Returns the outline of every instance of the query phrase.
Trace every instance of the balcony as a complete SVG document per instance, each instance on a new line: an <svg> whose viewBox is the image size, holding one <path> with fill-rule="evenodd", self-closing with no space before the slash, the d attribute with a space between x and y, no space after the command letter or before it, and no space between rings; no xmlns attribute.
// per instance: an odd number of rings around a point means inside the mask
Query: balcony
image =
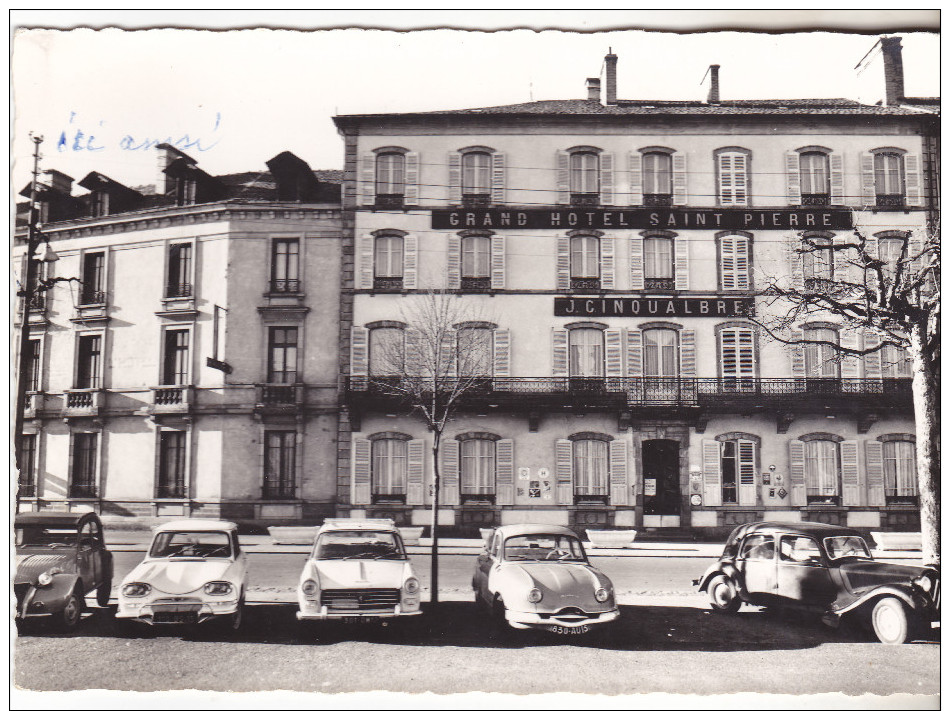
<svg viewBox="0 0 950 711"><path fill-rule="evenodd" d="M600 205L600 193L572 193L570 196L570 205L576 207L592 207Z"/></svg>
<svg viewBox="0 0 950 711"><path fill-rule="evenodd" d="M270 283L270 293L273 295L277 295L286 294L295 295L299 293L301 284L299 279L273 279Z"/></svg>
<svg viewBox="0 0 950 711"><path fill-rule="evenodd" d="M190 385L163 385L150 388L152 397L148 409L149 415L164 414L187 414L192 410L194 395L194 388Z"/></svg>
<svg viewBox="0 0 950 711"><path fill-rule="evenodd" d="M255 414L294 414L303 409L304 401L304 385L300 383L293 383L289 384L256 384Z"/></svg>
<svg viewBox="0 0 950 711"><path fill-rule="evenodd" d="M26 393L24 408L24 417L27 419L32 419L42 412L44 396L41 392L30 391Z"/></svg>
<svg viewBox="0 0 950 711"><path fill-rule="evenodd" d="M647 207L671 207L673 203L672 198L672 193L666 194L643 194L643 204Z"/></svg>
<svg viewBox="0 0 950 711"><path fill-rule="evenodd" d="M903 194L876 194L876 206L880 208L904 209L905 205L905 199Z"/></svg>
<svg viewBox="0 0 950 711"><path fill-rule="evenodd" d="M104 392L98 388L69 389L64 392L64 417L98 417L103 406Z"/></svg>
<svg viewBox="0 0 950 711"><path fill-rule="evenodd" d="M107 302L107 295L105 291L85 290L80 293L79 302L76 307L75 315L70 320L74 323L90 325L99 322L109 321Z"/></svg>
<svg viewBox="0 0 950 711"><path fill-rule="evenodd" d="M192 317L197 315L194 290L193 284L187 283L168 283L165 287L162 303L162 310L156 314L165 317L186 316Z"/></svg>

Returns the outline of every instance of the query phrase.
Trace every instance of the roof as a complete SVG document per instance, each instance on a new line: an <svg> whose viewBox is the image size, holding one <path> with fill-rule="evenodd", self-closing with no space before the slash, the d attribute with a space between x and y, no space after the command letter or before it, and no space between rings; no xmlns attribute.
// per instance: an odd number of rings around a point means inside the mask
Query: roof
<svg viewBox="0 0 950 711"><path fill-rule="evenodd" d="M233 531L237 530L237 524L230 521L211 519L186 518L166 522L153 527L153 532L178 531Z"/></svg>
<svg viewBox="0 0 950 711"><path fill-rule="evenodd" d="M788 533L821 536L846 535L863 536L860 532L854 529L830 524L810 522L776 522L762 521L750 524L746 524L744 532L746 535L752 532L773 533Z"/></svg>
<svg viewBox="0 0 950 711"><path fill-rule="evenodd" d="M564 526L547 524L512 524L498 527L496 530L501 533L503 538L522 535L549 534L562 534L577 537L577 534L569 528Z"/></svg>
<svg viewBox="0 0 950 711"><path fill-rule="evenodd" d="M21 513L16 515L15 520L15 526L28 526L32 525L55 526L73 526L78 527L79 523L85 518L90 517L98 519L98 517L94 512L88 511L74 511L70 512L62 511L44 511L40 512Z"/></svg>
<svg viewBox="0 0 950 711"><path fill-rule="evenodd" d="M343 518L326 518L317 532L332 530L358 530L381 531L392 531L396 529L395 522L391 519L365 519Z"/></svg>

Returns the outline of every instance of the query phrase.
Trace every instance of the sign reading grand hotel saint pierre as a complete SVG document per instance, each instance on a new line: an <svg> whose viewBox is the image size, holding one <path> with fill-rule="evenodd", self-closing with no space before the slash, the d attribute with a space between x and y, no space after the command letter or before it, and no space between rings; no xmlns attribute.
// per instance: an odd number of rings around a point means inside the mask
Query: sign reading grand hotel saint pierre
<svg viewBox="0 0 950 711"><path fill-rule="evenodd" d="M431 225L432 229L497 229L501 228L546 229L691 229L724 230L731 229L760 230L767 229L797 230L818 229L833 230L852 229L852 212L844 209L794 209L788 210L698 209L598 208L542 208L508 209L501 208L437 209L432 211Z"/></svg>

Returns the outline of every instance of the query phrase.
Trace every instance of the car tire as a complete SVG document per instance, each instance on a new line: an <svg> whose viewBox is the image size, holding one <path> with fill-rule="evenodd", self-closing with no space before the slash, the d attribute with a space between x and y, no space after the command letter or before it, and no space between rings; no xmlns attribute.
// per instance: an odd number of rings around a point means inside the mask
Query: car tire
<svg viewBox="0 0 950 711"><path fill-rule="evenodd" d="M108 607L110 601L112 588L112 580L111 578L101 583L96 592L96 598L97 604L101 607Z"/></svg>
<svg viewBox="0 0 950 711"><path fill-rule="evenodd" d="M718 612L733 614L737 612L742 602L738 595L734 584L726 576L718 575L709 582L707 589L711 607Z"/></svg>
<svg viewBox="0 0 950 711"><path fill-rule="evenodd" d="M81 618L83 607L83 596L81 593L81 588L77 585L70 593L62 610L55 616L56 626L63 631L71 631L76 628Z"/></svg>
<svg viewBox="0 0 950 711"><path fill-rule="evenodd" d="M872 629L880 643L897 645L902 644L911 639L914 631L912 613L904 603L897 598L888 596L881 599L872 608L870 617Z"/></svg>
<svg viewBox="0 0 950 711"><path fill-rule="evenodd" d="M226 621L228 629L232 632L237 632L240 628L243 622L243 609L245 600L243 591L238 601L238 605L236 611L227 617Z"/></svg>

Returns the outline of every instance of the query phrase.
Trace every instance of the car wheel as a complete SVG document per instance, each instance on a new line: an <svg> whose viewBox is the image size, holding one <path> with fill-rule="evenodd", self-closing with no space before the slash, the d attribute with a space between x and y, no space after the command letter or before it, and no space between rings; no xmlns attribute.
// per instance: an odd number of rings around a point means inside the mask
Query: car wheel
<svg viewBox="0 0 950 711"><path fill-rule="evenodd" d="M491 628L494 636L499 637L507 635L512 630L505 616L505 606L501 598L495 598L492 604L490 612Z"/></svg>
<svg viewBox="0 0 950 711"><path fill-rule="evenodd" d="M78 587L72 590L63 608L56 617L57 626L64 631L71 631L77 626L80 620L83 607L83 598Z"/></svg>
<svg viewBox="0 0 950 711"><path fill-rule="evenodd" d="M243 621L243 609L245 600L243 592L239 599L237 608L235 612L228 616L227 623L228 623L228 627L231 631L235 631L239 630Z"/></svg>
<svg viewBox="0 0 950 711"><path fill-rule="evenodd" d="M111 595L112 586L112 582L111 578L102 583L96 592L96 596L97 604L101 607L108 607Z"/></svg>
<svg viewBox="0 0 950 711"><path fill-rule="evenodd" d="M875 635L882 644L902 644L911 638L913 626L909 610L903 602L894 597L884 597L877 602L871 612L871 625Z"/></svg>
<svg viewBox="0 0 950 711"><path fill-rule="evenodd" d="M741 600L738 596L734 585L727 577L720 575L712 579L709 584L707 589L711 605L713 609L720 612L731 613L737 612L741 604Z"/></svg>

